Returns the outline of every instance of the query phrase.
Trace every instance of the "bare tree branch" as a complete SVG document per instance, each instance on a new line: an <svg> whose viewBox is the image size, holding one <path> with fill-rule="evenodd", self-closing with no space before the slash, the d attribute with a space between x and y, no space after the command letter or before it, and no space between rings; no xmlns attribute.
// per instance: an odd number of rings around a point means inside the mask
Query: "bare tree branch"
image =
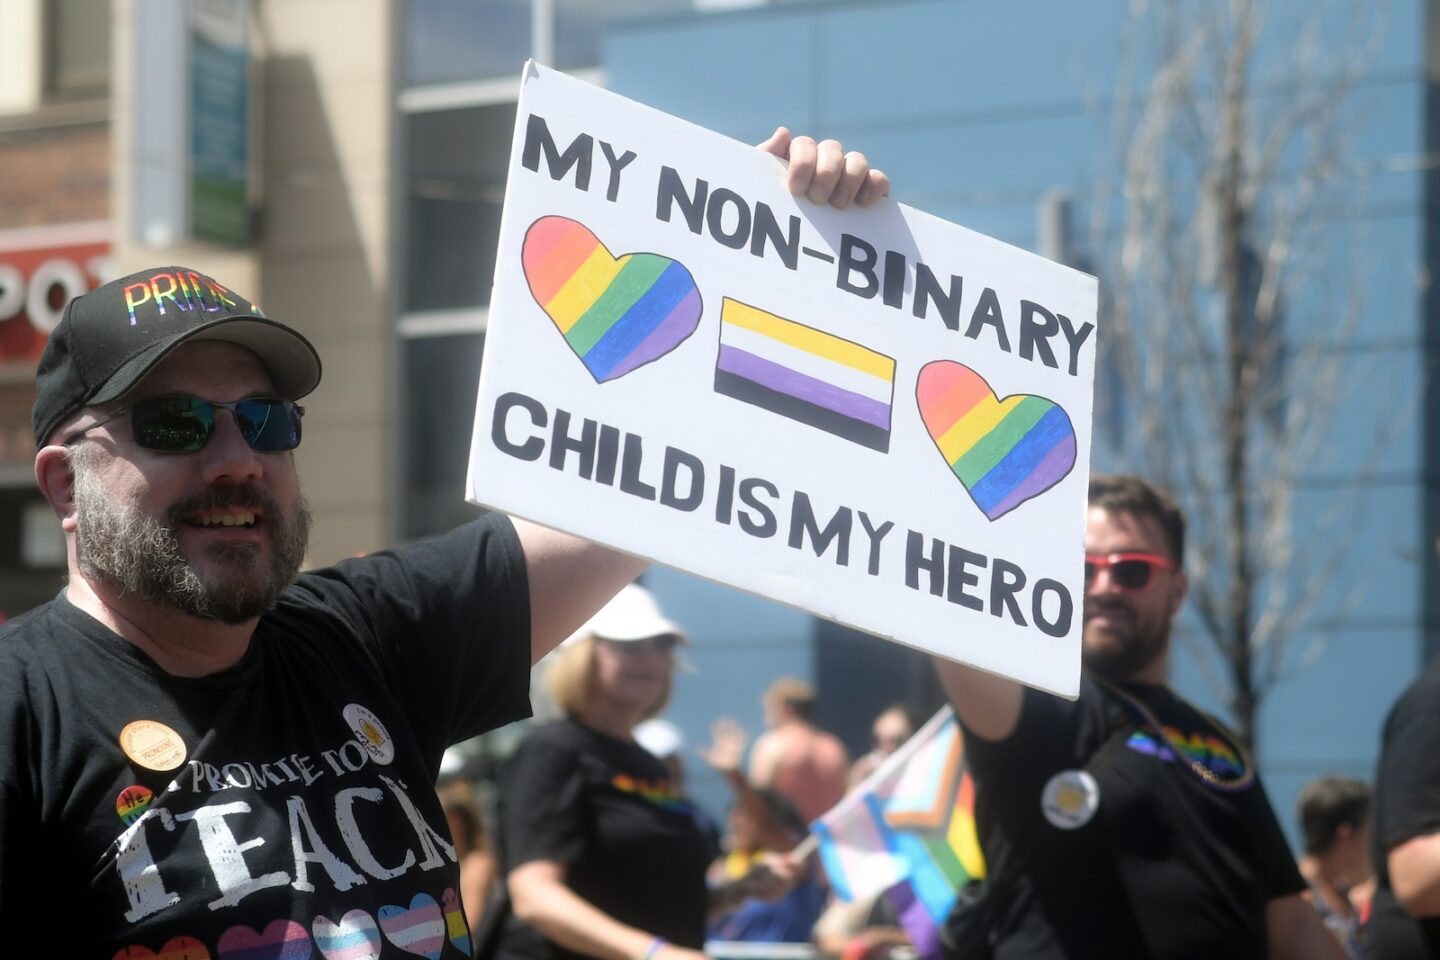
<svg viewBox="0 0 1440 960"><path fill-rule="evenodd" d="M1291 648L1322 610L1346 609L1359 599L1353 584L1341 591L1336 582L1357 527L1332 496L1322 516L1302 516L1299 495L1312 474L1345 400L1353 362L1348 350L1362 313L1360 256L1338 272L1332 260L1333 224L1355 198L1356 164L1347 161L1347 121L1352 92L1372 68L1384 37L1385 8L1355 0L1344 49L1326 49L1312 24L1290 25L1289 60L1256 54L1271 23L1269 6L1259 0L1197 0L1187 4L1135 5L1122 49L1113 118L1123 178L1103 188L1091 231L1106 256L1104 363L1118 384L1134 431L1117 439L1124 457L1178 495L1190 518L1192 602L1199 630L1180 634L1215 693L1230 704L1241 736L1252 738L1257 707L1268 692L1324 649L1326 630L1298 652ZM1360 457L1342 482L1358 486L1371 478L1375 457ZM1394 438L1394 424L1377 424L1370 441L1377 453ZM1111 240L1108 211L1119 202L1118 236ZM1408 162L1426 168L1437 159L1421 156ZM1143 63L1154 63L1149 77L1135 76ZM1303 303L1304 318L1290 316Z"/></svg>

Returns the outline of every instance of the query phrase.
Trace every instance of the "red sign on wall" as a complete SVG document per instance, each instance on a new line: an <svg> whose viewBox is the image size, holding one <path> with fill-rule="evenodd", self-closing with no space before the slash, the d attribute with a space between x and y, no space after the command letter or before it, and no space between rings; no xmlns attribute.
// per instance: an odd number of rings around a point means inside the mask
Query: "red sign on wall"
<svg viewBox="0 0 1440 960"><path fill-rule="evenodd" d="M108 224L0 231L0 363L37 360L67 301L113 278L109 263Z"/></svg>

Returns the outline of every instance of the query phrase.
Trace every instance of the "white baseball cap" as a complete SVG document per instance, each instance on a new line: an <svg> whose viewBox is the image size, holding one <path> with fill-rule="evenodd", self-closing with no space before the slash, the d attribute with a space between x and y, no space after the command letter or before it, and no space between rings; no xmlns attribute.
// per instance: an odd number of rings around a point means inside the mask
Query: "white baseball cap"
<svg viewBox="0 0 1440 960"><path fill-rule="evenodd" d="M681 643L689 643L689 638L683 629L663 615L656 600L650 592L636 583L627 585L607 604L567 639L568 643L588 635L615 642L630 642L672 635Z"/></svg>

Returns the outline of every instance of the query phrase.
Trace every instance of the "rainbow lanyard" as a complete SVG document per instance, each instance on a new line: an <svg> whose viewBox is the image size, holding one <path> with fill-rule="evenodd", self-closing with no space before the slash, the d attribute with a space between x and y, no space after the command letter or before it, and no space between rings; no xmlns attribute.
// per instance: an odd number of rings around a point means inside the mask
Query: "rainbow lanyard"
<svg viewBox="0 0 1440 960"><path fill-rule="evenodd" d="M1217 737L1225 741L1241 760L1244 769L1237 777L1227 778L1215 772L1208 766L1192 758L1168 739L1161 724L1147 705L1134 696L1102 679L1096 677L1096 681L1137 712L1142 719L1142 728L1154 736L1158 746L1168 747L1177 758L1183 761L1200 781L1210 788L1224 792L1239 792L1249 787L1255 780L1254 763L1243 745L1228 736L1218 724L1211 724Z"/></svg>

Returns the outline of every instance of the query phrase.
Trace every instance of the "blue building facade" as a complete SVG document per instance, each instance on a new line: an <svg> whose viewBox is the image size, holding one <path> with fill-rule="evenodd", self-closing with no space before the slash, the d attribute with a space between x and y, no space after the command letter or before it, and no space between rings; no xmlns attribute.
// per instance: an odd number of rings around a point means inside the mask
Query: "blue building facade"
<svg viewBox="0 0 1440 960"><path fill-rule="evenodd" d="M891 175L896 199L953 222L1094 272L1103 282L1126 199L1118 134L1143 97L1166 13L1205 5L956 0L829 0L759 3L630 0L602 5L580 0L416 0L398 7L398 131L403 173L397 333L407 417L441 437L468 432L515 105L515 78L526 55L743 142L758 143L780 124L862 150ZM1257 43L1252 93L1258 119L1328 83L1344 90L1334 122L1336 163L1323 171L1324 196L1302 281L1285 291L1288 376L1304 385L1331 355L1345 358L1335 411L1316 418L1315 454L1288 483L1295 563L1273 582L1296 596L1315 590L1258 718L1258 756L1283 823L1294 833L1293 800L1302 782L1321 773L1371 777L1387 706L1440 645L1440 563L1433 544L1440 529L1440 397L1436 396L1433 274L1439 243L1436 195L1435 1L1271 3ZM673 571L656 568L644 578L693 636L669 714L695 743L722 714L760 731L762 692L779 675L799 675L820 689L820 722L862 753L872 718L891 701L906 700L924 714L942 703L929 663L911 651ZM399 453L407 468L401 536L420 536L462 520L463 455L417 430ZM1136 469L1130 432L1151 397L1123 391L1103 367L1108 318L1101 314L1095 467ZM1223 715L1225 707L1208 675L1197 616L1181 623L1171 672L1182 693ZM728 804L728 790L691 753L692 787L717 813ZM1184 197L1200 187L1183 169L1161 169L1162 188ZM1355 322L1341 340L1318 320L1352 308ZM1281 181L1292 189L1307 173L1283 155ZM1166 324L1158 311L1133 318L1136 324ZM1320 555L1323 578L1300 573Z"/></svg>
<svg viewBox="0 0 1440 960"><path fill-rule="evenodd" d="M1306 616L1293 626L1280 677L1259 713L1257 754L1282 821L1292 830L1294 796L1307 778L1328 773L1372 777L1381 723L1390 703L1436 648L1436 441L1432 317L1432 99L1426 72L1431 4L1410 1L1353 19L1356 6L1284 4L1269 13L1255 58L1255 99L1284 98L1296 45L1311 35L1321 51L1367 42L1364 73L1350 83L1338 122L1344 159L1330 174L1344 203L1322 217L1313 277L1286 305L1287 333L1298 346L1315 335L1306 325L1343 275L1358 310L1347 337L1317 352L1344 351L1343 400L1322 427L1317 453L1293 482L1291 515L1300 548L1319 529L1333 532L1335 563ZM1104 253L1087 249L1087 224L1116 217L1114 193L1122 172L1114 131L1122 71L1142 76L1148 68L1123 4L983 3L972 0L857 1L776 5L717 14L675 14L611 25L601 46L605 85L627 96L747 142L760 142L780 123L861 150L891 175L897 200L1020 246L1056 255L1044 225L1055 196L1069 197L1069 235L1059 238L1061 254L1099 274ZM694 678L683 678L676 710L689 730L720 711L751 713L765 680L788 671L816 680L823 692L821 720L861 748L870 717L891 696L934 705L925 664L864 638L750 601L733 606L720 589L659 571L651 581L680 618L699 624ZM1205 642L1193 616L1179 629L1172 678L1181 692L1223 714L1222 702L1189 644ZM1121 433L1097 430L1096 466L1101 469L1134 468L1125 448L1123 426L1145 397L1106 398L1104 377L1097 384L1097 407L1109 401ZM1321 69L1312 82L1336 80ZM1196 189L1177 178L1174 191Z"/></svg>

